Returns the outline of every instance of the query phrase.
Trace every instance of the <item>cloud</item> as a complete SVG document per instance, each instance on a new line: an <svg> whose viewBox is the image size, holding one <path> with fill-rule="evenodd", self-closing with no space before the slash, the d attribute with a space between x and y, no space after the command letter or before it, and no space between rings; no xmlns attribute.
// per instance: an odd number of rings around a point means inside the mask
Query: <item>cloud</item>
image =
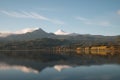
<svg viewBox="0 0 120 80"><path fill-rule="evenodd" d="M47 8L43 7L45 8L36 8L37 10L44 11L56 11L56 9L52 8Z"/></svg>
<svg viewBox="0 0 120 80"><path fill-rule="evenodd" d="M89 19L81 17L76 17L76 19L83 21L87 21Z"/></svg>
<svg viewBox="0 0 120 80"><path fill-rule="evenodd" d="M24 34L28 32L32 32L40 28L27 28L14 32L14 34Z"/></svg>
<svg viewBox="0 0 120 80"><path fill-rule="evenodd" d="M97 23L98 25L105 26L111 26L110 22L108 21L101 21Z"/></svg>
<svg viewBox="0 0 120 80"><path fill-rule="evenodd" d="M120 15L120 10L119 11L118 9L117 14Z"/></svg>
<svg viewBox="0 0 120 80"><path fill-rule="evenodd" d="M85 24L91 25L104 26L111 26L110 22L109 21L105 21L104 19L104 21L91 19L85 18L78 16L80 17L77 17L75 18Z"/></svg>
<svg viewBox="0 0 120 80"><path fill-rule="evenodd" d="M15 17L18 18L26 18L37 19L51 22L55 24L64 24L64 22L59 20L48 18L35 12L27 12L23 11L21 12L10 12L2 10L1 12L0 10L0 12L9 16Z"/></svg>
<svg viewBox="0 0 120 80"><path fill-rule="evenodd" d="M0 31L0 37L6 37L13 34L24 34L28 32L32 32L40 28L27 28L13 32L9 31Z"/></svg>

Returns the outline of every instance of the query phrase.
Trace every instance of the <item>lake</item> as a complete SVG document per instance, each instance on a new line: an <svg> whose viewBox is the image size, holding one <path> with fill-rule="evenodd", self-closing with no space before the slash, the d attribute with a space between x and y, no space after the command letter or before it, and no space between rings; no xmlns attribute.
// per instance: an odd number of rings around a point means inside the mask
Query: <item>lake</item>
<svg viewBox="0 0 120 80"><path fill-rule="evenodd" d="M110 55L105 55L103 56L99 55L84 54L79 54L72 52L66 53L60 52L62 53L50 52L31 51L0 51L0 80L120 80L120 54Z"/></svg>

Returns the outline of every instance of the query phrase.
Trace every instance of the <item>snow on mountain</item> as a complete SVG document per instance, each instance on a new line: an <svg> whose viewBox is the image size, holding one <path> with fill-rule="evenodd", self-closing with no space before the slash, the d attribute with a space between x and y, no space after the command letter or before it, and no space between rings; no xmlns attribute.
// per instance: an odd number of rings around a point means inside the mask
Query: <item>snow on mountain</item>
<svg viewBox="0 0 120 80"><path fill-rule="evenodd" d="M81 34L76 33L72 33L68 35L72 36L76 36Z"/></svg>
<svg viewBox="0 0 120 80"><path fill-rule="evenodd" d="M69 33L64 31L60 29L58 30L53 34L58 35L63 35L76 36L80 34L75 33Z"/></svg>
<svg viewBox="0 0 120 80"><path fill-rule="evenodd" d="M58 30L53 34L58 35L68 35L72 33L68 33L60 29Z"/></svg>

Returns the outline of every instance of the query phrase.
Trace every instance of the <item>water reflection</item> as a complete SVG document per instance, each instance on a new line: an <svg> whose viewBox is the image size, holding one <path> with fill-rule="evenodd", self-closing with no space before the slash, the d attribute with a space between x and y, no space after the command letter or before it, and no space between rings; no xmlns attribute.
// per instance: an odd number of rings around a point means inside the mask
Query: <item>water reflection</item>
<svg viewBox="0 0 120 80"><path fill-rule="evenodd" d="M44 80L92 80L90 79L99 80L119 80L120 68L120 54L110 55L99 55L83 54L85 53L78 55L80 54L74 53L56 53L50 52L28 51L12 51L10 52L6 51L2 51L4 52L0 52L0 80L6 80L10 79L15 80L31 80L35 79ZM13 74L17 76L10 75Z"/></svg>
<svg viewBox="0 0 120 80"><path fill-rule="evenodd" d="M64 69L68 69L73 67L72 66L66 65L55 65L54 68L55 69L60 72Z"/></svg>
<svg viewBox="0 0 120 80"><path fill-rule="evenodd" d="M83 50L85 51L80 50L76 50L76 53L79 54L86 54L99 55L104 55L102 56L107 55L112 55L119 54L120 52L116 51L112 51L111 49L111 51L107 50Z"/></svg>
<svg viewBox="0 0 120 80"><path fill-rule="evenodd" d="M25 66L17 65L11 65L3 63L0 63L0 70L11 70L11 69L15 70L19 70L26 73L33 73L37 74L39 72L36 70Z"/></svg>

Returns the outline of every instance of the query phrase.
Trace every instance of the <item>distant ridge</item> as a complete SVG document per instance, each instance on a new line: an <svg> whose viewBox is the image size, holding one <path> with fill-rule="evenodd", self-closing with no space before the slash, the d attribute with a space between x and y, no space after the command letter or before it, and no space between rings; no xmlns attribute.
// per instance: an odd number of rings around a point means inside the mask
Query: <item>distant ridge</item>
<svg viewBox="0 0 120 80"><path fill-rule="evenodd" d="M43 38L47 38L51 37L52 34L46 32L40 28L31 32L28 32L24 34L15 34L7 36L6 39L11 40L27 40L36 39Z"/></svg>
<svg viewBox="0 0 120 80"><path fill-rule="evenodd" d="M60 29L58 30L54 33L49 33L40 28L37 29L29 32L27 32L23 34L11 34L5 37L0 37L0 41L10 41L8 40L12 41L10 40L14 41L15 39L15 41L28 40L40 39L45 38L60 39L64 39L74 41L74 42L79 41L88 41L86 42L97 41L101 42L105 41L103 42L111 41L115 40L117 36L109 36L95 35L88 35L84 34L70 33L64 31ZM1 32L0 36L2 34Z"/></svg>

